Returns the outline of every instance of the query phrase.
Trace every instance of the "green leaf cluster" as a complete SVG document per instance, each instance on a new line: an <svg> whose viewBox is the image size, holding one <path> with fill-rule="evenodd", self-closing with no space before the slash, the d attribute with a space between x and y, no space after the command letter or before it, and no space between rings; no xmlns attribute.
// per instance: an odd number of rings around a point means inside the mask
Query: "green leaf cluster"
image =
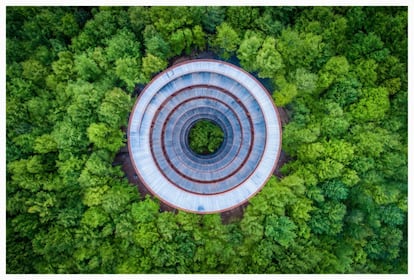
<svg viewBox="0 0 414 280"><path fill-rule="evenodd" d="M224 133L220 127L212 122L208 120L201 120L194 124L194 126L190 129L188 139L190 148L197 154L210 154L215 152L219 148L222 143L224 139Z"/></svg>

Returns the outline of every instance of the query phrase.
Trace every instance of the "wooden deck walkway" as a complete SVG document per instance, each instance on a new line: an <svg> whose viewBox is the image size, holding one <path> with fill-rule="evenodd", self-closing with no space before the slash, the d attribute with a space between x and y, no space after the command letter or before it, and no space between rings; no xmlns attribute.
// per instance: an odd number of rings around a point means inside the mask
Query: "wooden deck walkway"
<svg viewBox="0 0 414 280"><path fill-rule="evenodd" d="M145 186L164 202L176 208L191 212L206 213L225 211L243 203L260 190L272 173L279 156L281 145L281 126L279 117L271 98L263 86L252 76L234 65L215 60L192 60L172 67L155 77L142 92L135 105L130 117L128 132L128 145L132 161L137 172ZM220 126L224 132L224 140L218 151L210 155L198 155L190 149L188 141L189 130L200 119L208 119Z"/></svg>

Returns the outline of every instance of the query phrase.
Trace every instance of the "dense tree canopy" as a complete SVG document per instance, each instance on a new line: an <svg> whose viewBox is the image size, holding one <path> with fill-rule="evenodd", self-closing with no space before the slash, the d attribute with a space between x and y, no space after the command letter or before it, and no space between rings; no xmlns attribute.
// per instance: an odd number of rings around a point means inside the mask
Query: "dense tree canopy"
<svg viewBox="0 0 414 280"><path fill-rule="evenodd" d="M188 137L189 145L194 152L198 154L210 154L215 152L219 148L223 141L224 137L224 133L222 129L217 125L210 121L206 120L200 120L190 129Z"/></svg>
<svg viewBox="0 0 414 280"><path fill-rule="evenodd" d="M7 273L407 273L407 211L408 91L407 58L407 7L363 7L7 7L6 93L7 265ZM159 202L150 196L141 197L135 186L129 184L120 167L113 164L116 152L127 143L124 131L138 88L181 56L197 57L203 51L214 52L220 58L238 64L264 81L276 104L288 111L289 121L283 128L283 150L291 159L282 166L279 177L272 176L260 193L251 199L242 216L223 223L219 214L199 215L178 211L161 211Z"/></svg>

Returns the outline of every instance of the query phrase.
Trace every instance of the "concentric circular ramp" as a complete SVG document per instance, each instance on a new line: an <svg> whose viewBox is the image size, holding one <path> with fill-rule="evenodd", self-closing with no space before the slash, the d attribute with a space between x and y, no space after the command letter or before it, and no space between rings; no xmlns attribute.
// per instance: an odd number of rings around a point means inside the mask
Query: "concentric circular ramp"
<svg viewBox="0 0 414 280"><path fill-rule="evenodd" d="M134 167L142 183L163 202L175 208L196 213L210 213L226 211L245 202L260 190L272 173L278 160L281 146L281 123L272 99L264 87L251 75L238 67L222 61L201 59L188 61L169 68L155 77L141 93L131 113L128 130L128 147ZM212 154L202 155L194 153L188 144L188 135L192 126L199 120L209 120L221 127L224 133L224 139L219 149Z"/></svg>

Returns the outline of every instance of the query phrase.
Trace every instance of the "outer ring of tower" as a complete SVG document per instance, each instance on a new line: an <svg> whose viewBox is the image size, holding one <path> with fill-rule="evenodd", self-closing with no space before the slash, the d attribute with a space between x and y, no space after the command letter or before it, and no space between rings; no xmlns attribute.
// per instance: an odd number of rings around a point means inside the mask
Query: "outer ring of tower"
<svg viewBox="0 0 414 280"><path fill-rule="evenodd" d="M219 60L199 59L185 62L169 68L156 76L141 93L134 106L130 116L128 128L128 147L132 163L138 176L147 189L166 204L181 210L202 214L227 211L244 203L258 192L264 185L276 167L281 148L281 124L279 115L271 97L263 85L250 74L239 67ZM188 134L191 127L198 121L203 119L212 121L224 131L224 139L219 149L211 155L196 155L188 145Z"/></svg>

